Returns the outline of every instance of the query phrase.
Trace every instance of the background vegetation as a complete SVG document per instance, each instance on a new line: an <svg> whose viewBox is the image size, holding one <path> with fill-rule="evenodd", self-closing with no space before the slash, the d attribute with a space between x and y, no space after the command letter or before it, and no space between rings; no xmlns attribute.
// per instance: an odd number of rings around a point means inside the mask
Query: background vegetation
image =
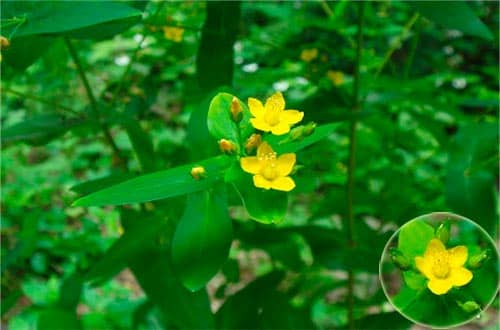
<svg viewBox="0 0 500 330"><path fill-rule="evenodd" d="M2 269L2 323L10 329L251 328L308 328L407 329L413 325L390 307L378 281L378 264L383 247L396 228L412 218L433 211L451 211L471 218L497 239L498 212L498 2L352 2L348 1L228 2L173 2L141 1L101 2L28 2L4 1L1 5L1 33L11 44L2 43L2 174ZM78 198L144 173L169 169L220 154L216 141L207 134L206 119L209 102L220 90L232 93L245 102L248 96L264 100L275 91L283 91L288 107L305 112L304 122L317 122L316 142L296 154L301 167L294 176L297 186L290 194L285 218L280 224L263 224L250 220L235 190L227 186L228 209L233 228L229 255L202 255L189 266L207 285L195 292L186 289L171 262L172 238L186 206L185 196L120 206L84 207L71 205ZM496 323L496 307L475 322L482 326ZM221 266L214 277L203 272ZM202 235L219 233L209 226ZM123 190L121 197L135 194L133 190Z"/></svg>

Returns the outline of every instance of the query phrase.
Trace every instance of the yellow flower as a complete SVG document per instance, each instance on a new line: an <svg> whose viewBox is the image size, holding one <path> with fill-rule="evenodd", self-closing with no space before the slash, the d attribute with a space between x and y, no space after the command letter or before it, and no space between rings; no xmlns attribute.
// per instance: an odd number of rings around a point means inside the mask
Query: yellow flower
<svg viewBox="0 0 500 330"><path fill-rule="evenodd" d="M427 285L431 292L437 295L441 295L447 293L453 287L464 286L472 280L473 274L467 269L463 267L468 257L468 249L464 246L457 246L448 250L440 240L433 238L428 244L423 257L419 256L415 257L415 263L418 270L429 280Z"/></svg>
<svg viewBox="0 0 500 330"><path fill-rule="evenodd" d="M253 179L254 185L259 188L280 190L281 191L291 191L295 186L293 179L288 176L291 172L296 161L296 155L293 153L284 154L278 157L271 147L266 141L260 144L257 150L257 156L245 157L241 158L240 163L243 170L248 173L254 174Z"/></svg>
<svg viewBox="0 0 500 330"><path fill-rule="evenodd" d="M254 128L267 132L271 131L274 135L282 135L289 132L291 126L301 121L303 117L304 113L296 110L285 110L285 101L282 94L280 92L276 92L266 100L265 107L260 100L253 98L248 98L248 105L251 113L254 118L251 118L250 121Z"/></svg>
<svg viewBox="0 0 500 330"><path fill-rule="evenodd" d="M344 80L344 75L342 72L338 71L329 70L327 73L328 80L329 79L332 83L333 85L338 86L343 84Z"/></svg>
<svg viewBox="0 0 500 330"><path fill-rule="evenodd" d="M206 175L206 171L204 167L202 166L196 166L192 168L190 173L193 178L193 179L198 180L203 179Z"/></svg>
<svg viewBox="0 0 500 330"><path fill-rule="evenodd" d="M166 39L171 40L175 42L181 42L183 37L184 29L182 28L177 27L173 27L165 26L164 28L163 26L164 35Z"/></svg>
<svg viewBox="0 0 500 330"><path fill-rule="evenodd" d="M318 55L318 50L315 48L311 48L313 49L303 49L300 55L301 60L306 61L304 62L309 62L315 59Z"/></svg>

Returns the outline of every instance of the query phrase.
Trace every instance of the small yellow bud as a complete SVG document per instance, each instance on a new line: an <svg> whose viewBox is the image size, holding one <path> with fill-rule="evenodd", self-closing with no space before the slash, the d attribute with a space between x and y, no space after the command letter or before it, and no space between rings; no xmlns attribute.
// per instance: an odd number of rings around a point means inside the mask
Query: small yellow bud
<svg viewBox="0 0 500 330"><path fill-rule="evenodd" d="M169 40L176 42L181 42L183 38L184 30L183 28L177 27L165 26L164 28L163 26L164 37Z"/></svg>
<svg viewBox="0 0 500 330"><path fill-rule="evenodd" d="M235 150L236 152L236 145L232 142L226 139L220 139L218 143L221 151L226 154L230 154L234 153Z"/></svg>
<svg viewBox="0 0 500 330"><path fill-rule="evenodd" d="M248 138L245 145L245 149L247 153L248 154L252 152L254 150L262 143L262 138L260 134L254 133Z"/></svg>
<svg viewBox="0 0 500 330"><path fill-rule="evenodd" d="M233 121L237 123L240 122L243 116L243 110L239 101L236 97L233 97L231 104L230 110Z"/></svg>
<svg viewBox="0 0 500 330"><path fill-rule="evenodd" d="M9 47L10 45L10 43L8 39L3 36L0 36L0 49L5 49Z"/></svg>
<svg viewBox="0 0 500 330"><path fill-rule="evenodd" d="M198 180L202 179L206 176L206 172L204 167L202 166L196 166L191 169L191 173L190 173L193 178L193 179Z"/></svg>

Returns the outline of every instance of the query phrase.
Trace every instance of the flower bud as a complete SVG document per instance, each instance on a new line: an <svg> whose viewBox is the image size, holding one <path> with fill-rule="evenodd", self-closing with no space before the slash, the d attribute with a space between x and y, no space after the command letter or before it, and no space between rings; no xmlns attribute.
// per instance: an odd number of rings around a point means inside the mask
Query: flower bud
<svg viewBox="0 0 500 330"><path fill-rule="evenodd" d="M404 271L410 269L411 265L410 260L398 249L393 247L389 250L391 258L391 259L395 265L399 268Z"/></svg>
<svg viewBox="0 0 500 330"><path fill-rule="evenodd" d="M260 134L254 133L248 138L245 144L245 149L247 153L248 154L249 154L259 146L262 142L262 138Z"/></svg>
<svg viewBox="0 0 500 330"><path fill-rule="evenodd" d="M490 254L488 249L484 249L486 250L482 250L475 254L470 256L468 262L468 267L471 269L476 269L480 268L489 257Z"/></svg>
<svg viewBox="0 0 500 330"><path fill-rule="evenodd" d="M0 36L0 49L7 49L10 45L10 43L8 39L3 36Z"/></svg>
<svg viewBox="0 0 500 330"><path fill-rule="evenodd" d="M304 130L305 126L301 125L301 126L296 127L291 130L290 133L289 137L289 141L299 141L303 139L304 135Z"/></svg>
<svg viewBox="0 0 500 330"><path fill-rule="evenodd" d="M460 307L463 310L468 313L474 312L475 311L480 310L480 305L474 301L467 301L464 303L457 301L457 303Z"/></svg>
<svg viewBox="0 0 500 330"><path fill-rule="evenodd" d="M439 224L439 225L435 231L435 237L439 239L442 243L446 245L450 237L450 223L448 220L440 224Z"/></svg>
<svg viewBox="0 0 500 330"><path fill-rule="evenodd" d="M236 97L233 97L231 102L230 113L231 111L232 120L237 123L238 123L242 120L243 116L243 110L239 101Z"/></svg>
<svg viewBox="0 0 500 330"><path fill-rule="evenodd" d="M196 166L192 168L190 173L193 178L193 179L198 180L202 179L206 177L206 172L204 167L202 166Z"/></svg>
<svg viewBox="0 0 500 330"><path fill-rule="evenodd" d="M313 134L317 125L315 122L310 122L304 126L304 130L303 131L304 137L311 136L309 135Z"/></svg>
<svg viewBox="0 0 500 330"><path fill-rule="evenodd" d="M226 154L233 154L236 150L236 145L232 142L226 139L220 139L218 143L221 151Z"/></svg>

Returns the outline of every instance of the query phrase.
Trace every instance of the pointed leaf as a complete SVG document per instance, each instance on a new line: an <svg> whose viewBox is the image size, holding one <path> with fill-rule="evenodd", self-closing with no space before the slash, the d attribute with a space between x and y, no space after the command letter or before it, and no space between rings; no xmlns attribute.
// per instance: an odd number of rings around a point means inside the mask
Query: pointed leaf
<svg viewBox="0 0 500 330"><path fill-rule="evenodd" d="M145 202L182 195L206 189L212 186L216 182L222 179L226 170L230 163L229 158L223 155L204 160L196 163L186 165L163 171L156 172L140 176L135 178L101 190L76 200L73 205L76 206L87 206L120 205ZM203 166L206 172L206 176L197 180L191 176L191 169L195 166Z"/></svg>
<svg viewBox="0 0 500 330"><path fill-rule="evenodd" d="M221 184L212 189L195 193L188 196L184 215L177 226L172 245L172 260L176 271L186 288L192 291L196 291L203 287L215 274L227 259L232 239L232 224L228 214L225 186Z"/></svg>

